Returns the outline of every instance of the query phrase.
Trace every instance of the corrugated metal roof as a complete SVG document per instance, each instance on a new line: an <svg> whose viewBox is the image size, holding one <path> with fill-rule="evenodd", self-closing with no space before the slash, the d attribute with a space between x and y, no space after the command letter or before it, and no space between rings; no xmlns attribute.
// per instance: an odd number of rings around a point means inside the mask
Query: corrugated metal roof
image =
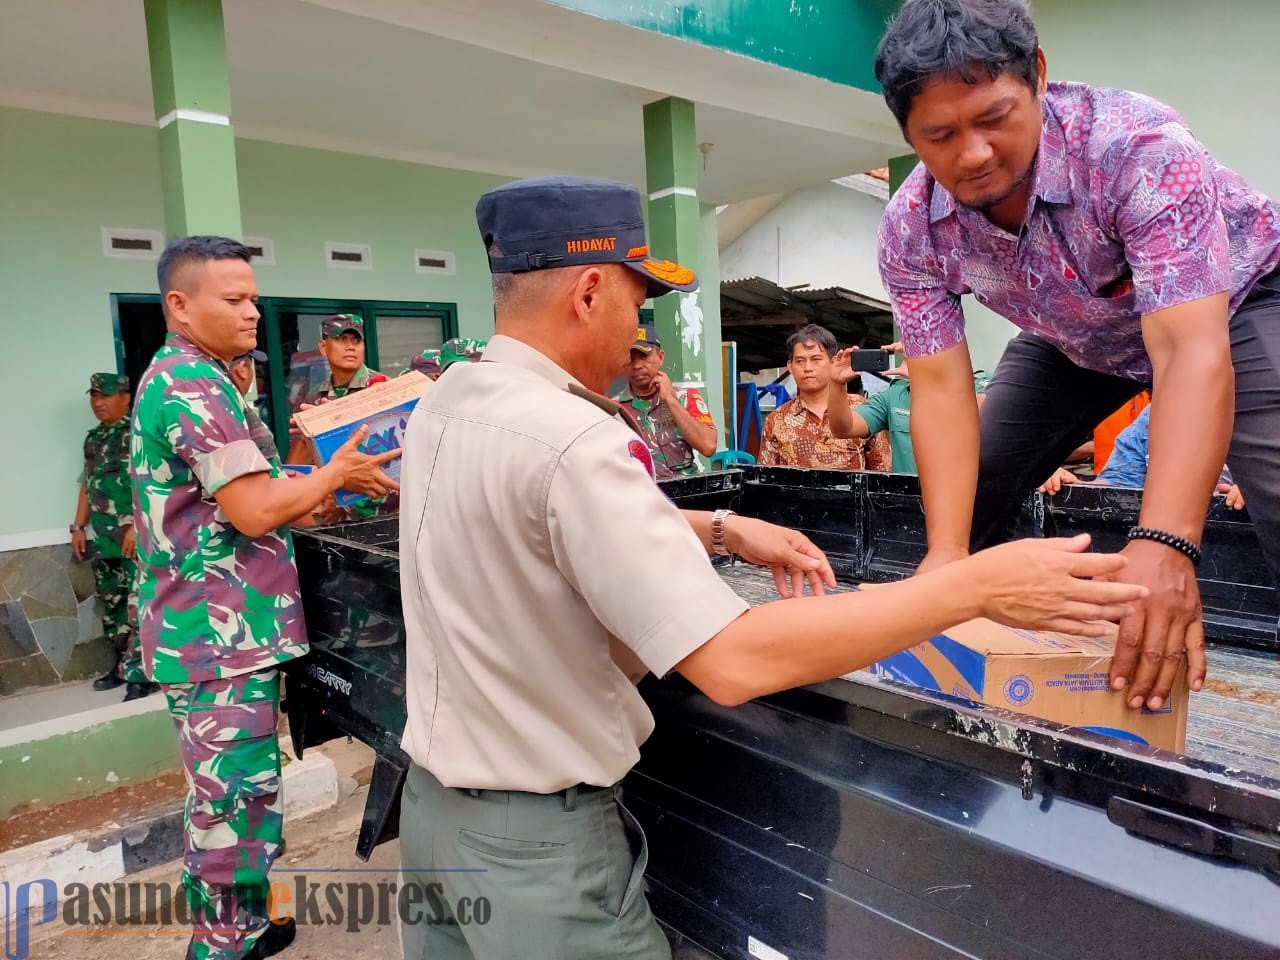
<svg viewBox="0 0 1280 960"><path fill-rule="evenodd" d="M778 366L786 362L785 341L792 331L808 323L817 323L828 328L843 345L881 346L892 339L892 313L887 302L840 287L810 289L806 287L784 288L759 276L723 281L720 286L722 338L738 342L739 368L748 369Z"/></svg>

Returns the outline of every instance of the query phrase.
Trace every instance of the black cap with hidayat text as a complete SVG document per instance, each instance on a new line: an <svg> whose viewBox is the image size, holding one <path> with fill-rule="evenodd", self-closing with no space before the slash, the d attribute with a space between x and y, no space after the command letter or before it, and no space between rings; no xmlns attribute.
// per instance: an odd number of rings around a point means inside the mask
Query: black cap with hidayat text
<svg viewBox="0 0 1280 960"><path fill-rule="evenodd" d="M637 189L625 183L578 177L546 177L513 181L483 194L476 207L477 222L488 253L491 273L518 273L542 269L618 262L645 278L649 298L673 291L689 292L697 289L698 281L693 271L668 260L654 260L649 254L642 212L642 197Z"/></svg>

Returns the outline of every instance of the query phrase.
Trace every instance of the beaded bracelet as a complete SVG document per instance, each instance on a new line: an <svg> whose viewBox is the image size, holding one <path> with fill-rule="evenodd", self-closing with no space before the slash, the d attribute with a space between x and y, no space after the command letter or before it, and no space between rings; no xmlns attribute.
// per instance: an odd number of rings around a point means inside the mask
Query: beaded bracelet
<svg viewBox="0 0 1280 960"><path fill-rule="evenodd" d="M1158 529L1139 526L1134 526L1127 532L1127 540L1131 541L1139 539L1151 540L1172 548L1183 554L1192 562L1193 566L1198 566L1201 558L1201 550L1191 541L1168 532Z"/></svg>

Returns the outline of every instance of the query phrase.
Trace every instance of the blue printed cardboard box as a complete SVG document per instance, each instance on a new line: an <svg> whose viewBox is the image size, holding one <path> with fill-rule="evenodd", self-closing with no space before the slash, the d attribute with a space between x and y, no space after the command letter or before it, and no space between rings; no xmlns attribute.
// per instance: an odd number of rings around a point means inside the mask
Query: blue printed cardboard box
<svg viewBox="0 0 1280 960"><path fill-rule="evenodd" d="M1123 693L1110 690L1109 673L1116 636L1098 639L1078 637L1054 632L1017 630L981 618L964 623L870 667L877 676L1066 724L1131 743L1180 752L1184 752L1189 698L1185 686L1185 665L1176 678L1170 700L1160 711L1132 710L1127 706Z"/></svg>
<svg viewBox="0 0 1280 960"><path fill-rule="evenodd" d="M300 431L311 440L317 464L326 464L360 426L367 426L370 433L359 449L367 453L376 454L400 448L409 419L419 400L432 387L433 382L421 373L411 372L382 383L297 413L295 419ZM334 496L338 506L346 506L364 499L364 495L340 489ZM390 461L382 470L393 479L399 479L401 460L397 458Z"/></svg>

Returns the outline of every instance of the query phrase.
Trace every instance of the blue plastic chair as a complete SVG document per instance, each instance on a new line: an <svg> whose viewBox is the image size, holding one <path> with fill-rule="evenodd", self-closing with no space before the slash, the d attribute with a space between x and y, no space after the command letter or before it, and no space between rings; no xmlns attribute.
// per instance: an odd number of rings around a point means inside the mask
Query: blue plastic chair
<svg viewBox="0 0 1280 960"><path fill-rule="evenodd" d="M731 466L741 464L756 465L756 458L748 452L739 450L722 450L712 455L708 460L714 469L723 470Z"/></svg>

